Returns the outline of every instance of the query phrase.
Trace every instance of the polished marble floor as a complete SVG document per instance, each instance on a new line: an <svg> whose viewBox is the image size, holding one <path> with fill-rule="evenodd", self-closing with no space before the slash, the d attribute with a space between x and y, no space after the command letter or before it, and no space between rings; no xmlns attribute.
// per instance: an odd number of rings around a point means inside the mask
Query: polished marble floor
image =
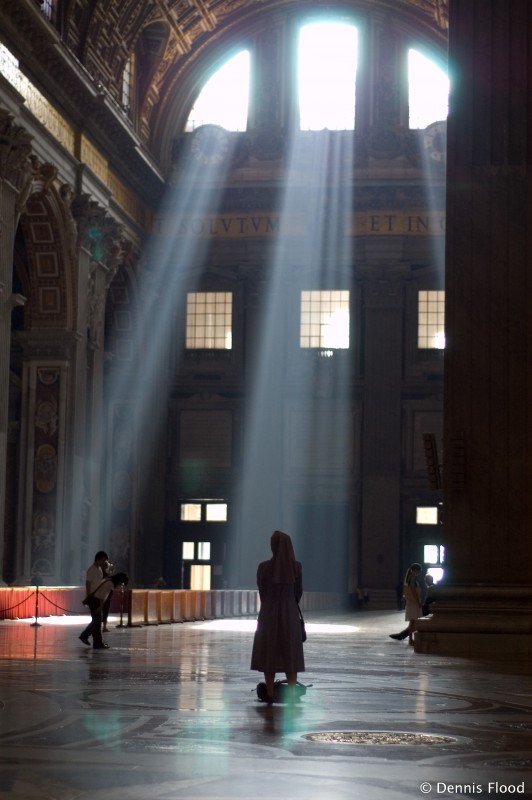
<svg viewBox="0 0 532 800"><path fill-rule="evenodd" d="M248 670L254 623L244 618L137 628L117 627L118 619L112 619L108 650L92 651L77 639L87 618L42 619L39 628L30 620L0 622L0 799L21 800L243 800L408 800L421 797L532 797L532 675L528 666L419 655L405 642L392 641L387 635L402 628L401 612L368 612L309 615L305 648L307 671L299 677L310 688L298 704L266 706L256 701L255 686L261 676Z"/></svg>

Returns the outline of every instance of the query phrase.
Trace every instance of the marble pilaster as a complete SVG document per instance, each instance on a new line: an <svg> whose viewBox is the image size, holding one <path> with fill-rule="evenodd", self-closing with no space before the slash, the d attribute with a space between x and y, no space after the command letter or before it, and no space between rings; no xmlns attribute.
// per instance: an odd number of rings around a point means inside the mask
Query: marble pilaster
<svg viewBox="0 0 532 800"><path fill-rule="evenodd" d="M19 215L32 184L31 139L24 129L13 123L13 117L0 108L0 486L6 486L6 472L9 386L11 323L11 313L14 306L25 299L20 297L14 297L12 293L13 253L14 239ZM2 490L0 494L0 553L3 559L4 541L5 494Z"/></svg>

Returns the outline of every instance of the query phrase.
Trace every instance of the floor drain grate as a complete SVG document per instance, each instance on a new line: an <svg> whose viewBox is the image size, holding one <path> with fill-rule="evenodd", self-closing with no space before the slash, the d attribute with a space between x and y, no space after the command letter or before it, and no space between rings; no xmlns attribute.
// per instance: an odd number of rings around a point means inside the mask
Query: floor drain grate
<svg viewBox="0 0 532 800"><path fill-rule="evenodd" d="M309 734L304 737L309 741L334 744L351 744L390 745L442 745L455 743L456 739L449 737L435 735L385 731L329 731L320 733Z"/></svg>

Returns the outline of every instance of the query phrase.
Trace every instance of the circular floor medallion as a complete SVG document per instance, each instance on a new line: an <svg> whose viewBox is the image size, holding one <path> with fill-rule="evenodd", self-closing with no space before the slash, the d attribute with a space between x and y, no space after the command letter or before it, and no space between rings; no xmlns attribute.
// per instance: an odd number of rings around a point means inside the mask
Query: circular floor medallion
<svg viewBox="0 0 532 800"><path fill-rule="evenodd" d="M328 731L319 733L309 734L303 737L310 741L331 744L382 745L392 746L401 745L444 745L456 743L456 738L427 734L422 734L388 731Z"/></svg>

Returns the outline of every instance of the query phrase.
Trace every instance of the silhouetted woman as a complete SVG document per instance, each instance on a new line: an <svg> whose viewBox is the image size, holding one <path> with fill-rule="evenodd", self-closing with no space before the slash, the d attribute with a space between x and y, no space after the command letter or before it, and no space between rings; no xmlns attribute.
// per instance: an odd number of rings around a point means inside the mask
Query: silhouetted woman
<svg viewBox="0 0 532 800"><path fill-rule="evenodd" d="M263 671L267 689L267 702L273 702L275 674L284 671L289 686L294 686L297 682L297 673L305 670L303 647L298 605L303 593L301 563L296 560L290 536L281 531L275 531L271 538L272 559L259 563L257 574L257 582L261 604L254 639L251 661L251 669Z"/></svg>
<svg viewBox="0 0 532 800"><path fill-rule="evenodd" d="M420 579L422 568L419 563L413 563L408 569L405 576L404 581L403 591L405 599L405 620L409 622L408 629L409 643L412 647L414 643L413 635L415 628L415 621L422 616L422 595Z"/></svg>

